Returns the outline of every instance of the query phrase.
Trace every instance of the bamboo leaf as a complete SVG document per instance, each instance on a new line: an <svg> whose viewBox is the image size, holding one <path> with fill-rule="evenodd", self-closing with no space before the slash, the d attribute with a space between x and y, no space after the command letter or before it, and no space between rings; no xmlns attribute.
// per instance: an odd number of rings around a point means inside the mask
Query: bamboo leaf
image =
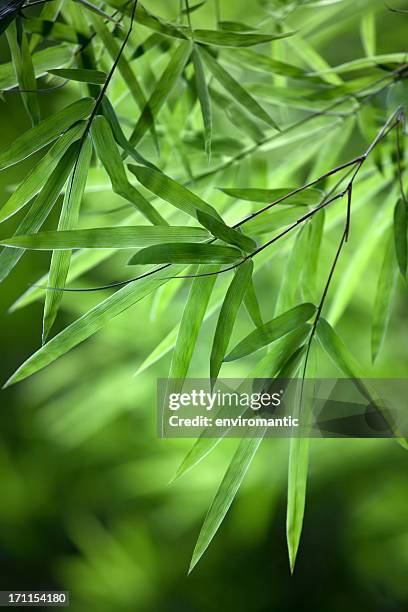
<svg viewBox="0 0 408 612"><path fill-rule="evenodd" d="M80 206L85 188L90 163L92 154L92 144L88 135L81 145L80 153L72 171L65 194L58 225L58 230L62 231L71 229L76 227L78 223ZM68 273L71 256L71 251L54 251L52 255L48 283L51 288L64 288ZM43 321L43 344L47 338L55 321L63 295L63 291L56 291L54 289L46 291Z"/></svg>
<svg viewBox="0 0 408 612"><path fill-rule="evenodd" d="M170 368L169 375L168 391L175 392L182 388L184 379L187 375L198 337L208 306L209 301L217 278L218 266L198 266L196 276L193 281L191 287L181 320ZM210 274L210 276L200 276L200 274Z"/></svg>
<svg viewBox="0 0 408 612"><path fill-rule="evenodd" d="M211 232L213 236L227 243L235 246L249 253L254 251L257 247L256 242L251 238L234 229L229 227L225 223L220 221L213 216L198 210L197 213L197 218L201 225Z"/></svg>
<svg viewBox="0 0 408 612"><path fill-rule="evenodd" d="M400 271L402 276L406 279L407 267L407 250L408 252L407 243L408 221L408 203L401 198L397 203L394 212L394 232L395 250Z"/></svg>
<svg viewBox="0 0 408 612"><path fill-rule="evenodd" d="M14 67L15 74L20 88L22 90L21 95L22 99L32 123L32 125L36 125L40 120L40 112L35 74L31 54L29 50L26 34L22 29L21 21L18 21L19 27L16 26L17 22L12 22L6 31L7 40L9 45Z"/></svg>
<svg viewBox="0 0 408 612"><path fill-rule="evenodd" d="M68 47L61 45L44 49L33 54L32 58L35 74L37 78L48 72L50 70L64 65L72 59L72 52ZM18 80L15 75L12 62L0 64L0 90L7 90L13 88L18 84Z"/></svg>
<svg viewBox="0 0 408 612"><path fill-rule="evenodd" d="M64 185L73 166L78 153L78 146L75 142L64 155L38 195L24 218L18 226L15 235L36 232L42 225L48 216L63 189ZM0 254L0 282L4 280L12 270L24 254L24 248L4 248Z"/></svg>
<svg viewBox="0 0 408 612"><path fill-rule="evenodd" d="M238 268L227 291L218 319L212 349L210 361L210 377L214 382L217 378L225 356L232 333L237 315L253 273L253 264L251 260L248 260Z"/></svg>
<svg viewBox="0 0 408 612"><path fill-rule="evenodd" d="M116 193L130 202L153 224L162 225L168 225L164 219L155 209L129 181L126 175L124 164L119 152L110 126L106 118L102 115L95 118L92 124L91 132L96 151L110 178L113 189Z"/></svg>
<svg viewBox="0 0 408 612"><path fill-rule="evenodd" d="M259 303L257 297L254 284L252 278L247 286L247 290L244 297L244 304L247 311L255 326L256 327L263 327L263 320Z"/></svg>
<svg viewBox="0 0 408 612"><path fill-rule="evenodd" d="M142 88L124 53L120 54L120 43L115 39L99 16L92 13L89 16L93 27L103 43L112 60L115 61L118 57L118 70L127 86L132 97L140 109L143 109L146 103L146 98Z"/></svg>
<svg viewBox="0 0 408 612"><path fill-rule="evenodd" d="M105 82L107 75L106 73L99 70L87 69L76 68L74 69L55 69L48 71L51 75L57 76L64 79L92 84L103 85Z"/></svg>
<svg viewBox="0 0 408 612"><path fill-rule="evenodd" d="M260 429L258 438L246 438L242 439L220 485L218 490L208 512L198 538L193 554L190 566L189 572L191 572L202 556L210 544L228 511L260 445L264 431Z"/></svg>
<svg viewBox="0 0 408 612"><path fill-rule="evenodd" d="M302 277L302 296L305 301L310 301L315 302L317 298L317 291L318 269L320 260L321 246L323 236L325 219L325 210L323 209L313 215L306 228L307 236L307 255L305 259Z"/></svg>
<svg viewBox="0 0 408 612"><path fill-rule="evenodd" d="M72 126L76 122L87 118L90 114L94 105L94 101L90 98L84 98L77 101L45 119L35 126L25 132L0 152L0 169L2 170L19 162L25 159L54 140Z"/></svg>
<svg viewBox="0 0 408 612"><path fill-rule="evenodd" d="M219 188L222 192L234 198L240 199L245 201L265 203L271 203L287 196L296 190L295 188L285 187L287 188L273 189L241 188ZM322 192L317 189L308 189L299 193L295 193L282 201L282 204L297 206L317 205L322 196Z"/></svg>
<svg viewBox="0 0 408 612"><path fill-rule="evenodd" d="M83 44L87 42L87 38L73 27L63 23L55 21L50 21L31 17L27 22L25 28L30 32L34 34L40 35L42 39L47 39L55 41L66 42L74 44Z"/></svg>
<svg viewBox="0 0 408 612"><path fill-rule="evenodd" d="M35 234L17 235L0 241L1 245L19 248L39 250L68 250L84 248L124 249L154 245L166 242L190 242L194 241L201 242L209 239L210 235L202 228L167 226L127 226L125 227L107 227L76 230L64 230L40 232Z"/></svg>
<svg viewBox="0 0 408 612"><path fill-rule="evenodd" d="M234 51L226 50L223 54L223 59L227 62L242 68L243 64L247 68L269 74L275 74L299 79L301 78L310 80L305 70L296 66L270 58L269 56L259 53L251 49L240 48L242 49L234 49Z"/></svg>
<svg viewBox="0 0 408 612"><path fill-rule="evenodd" d="M309 303L305 303L295 307L280 315L252 332L243 340L225 357L224 361L234 361L252 353L282 337L307 322L313 315L316 309L314 305Z"/></svg>
<svg viewBox="0 0 408 612"><path fill-rule="evenodd" d="M195 74L195 82L203 120L205 140L205 149L209 158L211 155L212 127L212 119L211 102L203 66L200 55L195 47L194 47L192 55Z"/></svg>
<svg viewBox="0 0 408 612"><path fill-rule="evenodd" d="M201 47L200 52L207 66L215 78L231 97L233 97L246 111L275 129L279 131L279 129L275 122L263 108L258 103L217 61L208 51Z"/></svg>
<svg viewBox="0 0 408 612"><path fill-rule="evenodd" d="M176 269L162 271L153 276L130 283L107 298L82 316L49 341L23 363L7 382L5 386L9 386L30 376L42 369L94 334L111 320L147 296L164 283L168 281L168 277L182 271L178 266Z"/></svg>
<svg viewBox="0 0 408 612"><path fill-rule="evenodd" d="M294 35L296 32L283 32L270 34L234 32L225 30L210 30L198 29L194 31L194 39L198 42L207 45L226 47L251 47L259 44L263 44L271 41L289 37Z"/></svg>
<svg viewBox="0 0 408 612"><path fill-rule="evenodd" d="M166 244L162 244L149 247L141 250L132 257L127 265L140 265L166 263L184 263L188 264L207 263L237 263L242 256L239 250L232 247L216 245L194 244L174 244L170 243Z"/></svg>
<svg viewBox="0 0 408 612"><path fill-rule="evenodd" d="M175 181L163 173L154 169L140 166L128 165L129 169L137 178L140 183L147 189L162 199L168 202L180 210L197 219L197 210L213 216L222 222L222 220L214 208L188 189Z"/></svg>
<svg viewBox="0 0 408 612"><path fill-rule="evenodd" d="M385 253L380 272L377 287L373 310L372 321L372 335L371 339L372 361L374 362L378 356L384 341L388 327L393 301L397 285L398 272L395 259L395 253L392 235L387 242Z"/></svg>
<svg viewBox="0 0 408 612"><path fill-rule="evenodd" d="M129 142L132 145L137 145L153 124L154 120L158 115L161 109L173 90L175 85L182 73L190 57L192 48L191 41L182 41L176 49L167 66L157 83L130 137Z"/></svg>
<svg viewBox="0 0 408 612"><path fill-rule="evenodd" d="M277 379L292 376L294 369L298 366L299 356L299 349L310 333L311 329L310 325L306 324L276 341L270 348L269 352L265 356L248 375L246 379L272 378L277 377ZM218 444L222 438L208 437L208 430L203 431L183 460L176 472L173 481L176 480L191 470L205 458ZM227 429L222 433L227 434ZM288 354L292 357L288 360ZM221 416L222 407L219 415Z"/></svg>
<svg viewBox="0 0 408 612"><path fill-rule="evenodd" d="M10 197L5 204L0 210L0 223L4 221L13 215L27 204L41 189L55 169L58 163L73 142L79 140L85 128L84 122L77 124L61 136L38 163L31 171L16 190Z"/></svg>
<svg viewBox="0 0 408 612"><path fill-rule="evenodd" d="M368 10L363 12L361 19L360 30L363 47L365 52L368 57L374 56L376 51L376 33L375 12L372 10Z"/></svg>

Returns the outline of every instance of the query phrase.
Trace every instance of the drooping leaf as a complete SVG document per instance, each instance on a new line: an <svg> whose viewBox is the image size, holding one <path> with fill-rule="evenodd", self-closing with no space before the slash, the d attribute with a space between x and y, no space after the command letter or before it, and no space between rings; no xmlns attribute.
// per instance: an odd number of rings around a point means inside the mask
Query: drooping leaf
<svg viewBox="0 0 408 612"><path fill-rule="evenodd" d="M209 158L211 154L212 128L212 117L211 102L203 66L200 55L195 47L194 47L192 55L195 74L195 82L203 120L205 139L205 148Z"/></svg>
<svg viewBox="0 0 408 612"><path fill-rule="evenodd" d="M89 136L86 136L82 143L78 157L71 173L64 199L58 225L58 230L62 231L69 230L76 227L78 223L80 206L84 192L92 154L92 144ZM69 269L71 255L71 251L54 251L51 260L48 283L50 287L64 289ZM52 289L46 292L43 319L43 341L44 343L49 334L56 318L63 295L62 291L56 291Z"/></svg>
<svg viewBox="0 0 408 612"><path fill-rule="evenodd" d="M130 145L137 145L146 133L151 127L160 110L172 92L175 85L182 73L190 57L192 48L191 41L183 41L178 46L172 56L166 68L157 83L148 101L145 106L139 119L129 139Z"/></svg>
<svg viewBox="0 0 408 612"><path fill-rule="evenodd" d="M10 378L4 386L9 386L30 376L42 369L94 334L111 320L144 298L167 281L169 276L182 272L182 268L177 267L170 270L164 270L152 276L130 283L101 302L67 327L27 359Z"/></svg>
<svg viewBox="0 0 408 612"><path fill-rule="evenodd" d="M129 181L126 175L124 164L119 152L110 126L106 118L102 115L95 118L92 124L91 132L96 151L110 178L113 189L116 193L132 203L152 224L163 225L168 225L164 219L155 209Z"/></svg>
<svg viewBox="0 0 408 612"><path fill-rule="evenodd" d="M372 335L371 339L372 359L374 362L378 356L384 341L387 332L392 306L397 284L398 272L395 259L395 250L391 235L387 243L378 281L372 316Z"/></svg>
<svg viewBox="0 0 408 612"><path fill-rule="evenodd" d="M78 146L75 142L64 155L38 195L24 218L18 226L14 235L36 232L42 225L48 216L63 189L64 185L73 166L78 153ZM16 265L24 254L24 248L3 248L0 254L0 282L4 280Z"/></svg>
<svg viewBox="0 0 408 612"><path fill-rule="evenodd" d="M278 378L290 377L293 373L293 369L298 365L299 355L298 351L309 334L311 329L310 324L305 324L296 330L279 339L271 346L269 351L265 356L248 375L247 379ZM201 462L220 442L222 433L226 434L228 429L227 427L224 432L220 432L220 437L209 437L207 429L204 429L200 436L187 454L178 468L173 481L179 478L188 472ZM224 409L221 407L219 416L222 416L220 412ZM288 361L288 355L292 356Z"/></svg>
<svg viewBox="0 0 408 612"><path fill-rule="evenodd" d="M227 291L218 319L212 349L210 361L210 377L214 382L217 378L225 356L232 333L237 315L253 273L253 262L248 260L238 268Z"/></svg>
<svg viewBox="0 0 408 612"><path fill-rule="evenodd" d="M376 29L375 12L372 10L365 10L362 15L361 20L360 28L361 38L364 50L367 56L370 57L374 56L376 52Z"/></svg>
<svg viewBox="0 0 408 612"><path fill-rule="evenodd" d="M255 326L256 327L263 327L263 320L259 303L256 293L254 284L252 278L247 286L247 290L244 297L244 303L245 307Z"/></svg>
<svg viewBox="0 0 408 612"><path fill-rule="evenodd" d="M211 54L203 48L200 48L200 53L209 69L215 78L219 83L246 111L275 129L280 130L274 121L269 115L235 78L231 76Z"/></svg>
<svg viewBox="0 0 408 612"><path fill-rule="evenodd" d="M304 224L297 233L294 242L286 260L280 284L279 291L275 307L275 314L279 314L286 311L299 301L297 300L302 298L302 290L305 285L301 281L306 259L309 255L308 235L307 228Z"/></svg>
<svg viewBox="0 0 408 612"><path fill-rule="evenodd" d="M212 263L219 263L232 264L238 262L242 257L241 252L236 248L227 246L204 244L182 244L162 243L161 245L157 245L145 248L139 251L129 260L128 265L140 265L166 263L182 263L189 264Z"/></svg>
<svg viewBox="0 0 408 612"><path fill-rule="evenodd" d="M259 53L251 49L242 49L226 50L223 54L223 59L227 62L242 68L243 64L247 68L265 73L281 75L287 77L310 79L305 70L296 66L270 58L269 56Z"/></svg>
<svg viewBox="0 0 408 612"><path fill-rule="evenodd" d="M44 156L26 177L0 210L0 223L6 220L27 204L41 189L53 172L61 158L71 145L74 142L80 139L85 127L84 122L79 122L62 135L47 152Z"/></svg>
<svg viewBox="0 0 408 612"><path fill-rule="evenodd" d="M197 219L197 210L213 216L222 222L222 220L214 208L188 189L175 181L163 173L150 168L140 166L128 165L130 170L144 187L162 199L168 202L177 208L196 219Z"/></svg>
<svg viewBox="0 0 408 612"><path fill-rule="evenodd" d="M23 160L42 148L54 140L72 126L76 122L87 118L90 114L94 105L94 101L90 98L84 98L75 102L43 120L39 124L23 133L0 152L0 169L2 170Z"/></svg>
<svg viewBox="0 0 408 612"><path fill-rule="evenodd" d="M313 315L317 308L312 303L306 303L295 307L280 315L252 332L243 340L225 357L224 361L232 361L243 357L252 353L282 337L307 322Z"/></svg>
<svg viewBox="0 0 408 612"><path fill-rule="evenodd" d="M40 111L35 73L26 35L22 28L21 22L18 20L18 28L15 21L11 23L6 31L7 40L10 48L15 73L21 92L21 96L26 109L33 125L36 125L40 120Z"/></svg>
<svg viewBox="0 0 408 612"><path fill-rule="evenodd" d="M259 447L264 433L264 428L259 428L258 437L252 438L243 438L240 442L212 503L210 507L199 535L193 554L189 571L191 572L202 556L210 544L220 526L234 499L236 494L239 489Z"/></svg>
<svg viewBox="0 0 408 612"><path fill-rule="evenodd" d="M161 244L165 242L202 242L210 238L209 233L202 228L170 226L128 226L124 227L107 227L72 230L46 231L34 234L18 235L0 241L1 245L19 248L39 250L69 250L83 248L124 249Z"/></svg>
<svg viewBox="0 0 408 612"><path fill-rule="evenodd" d="M197 213L197 218L201 225L210 231L214 237L227 243L235 246L249 253L253 252L257 247L256 242L251 238L242 234L242 233L228 226L214 217L214 216L198 210Z"/></svg>
<svg viewBox="0 0 408 612"><path fill-rule="evenodd" d="M219 268L218 266L199 266L196 270L196 276L193 280L181 320L176 342L173 354L169 374L169 382L167 388L167 393L180 391L183 385L184 380L187 375L196 344L214 286ZM209 274L209 276L199 276L202 274Z"/></svg>
<svg viewBox="0 0 408 612"><path fill-rule="evenodd" d="M309 301L316 302L317 298L318 267L320 260L321 246L323 235L325 219L325 210L323 209L313 215L306 228L307 236L306 240L307 244L307 250L302 277L302 296L305 301Z"/></svg>
<svg viewBox="0 0 408 612"><path fill-rule="evenodd" d="M107 76L105 72L99 70L76 68L72 69L55 69L48 71L51 75L57 76L61 78L81 82L102 85L104 84Z"/></svg>
<svg viewBox="0 0 408 612"><path fill-rule="evenodd" d="M405 279L407 271L407 259L408 247L407 243L408 237L408 203L401 198L397 203L394 212L394 232L395 250L400 271L402 275Z"/></svg>

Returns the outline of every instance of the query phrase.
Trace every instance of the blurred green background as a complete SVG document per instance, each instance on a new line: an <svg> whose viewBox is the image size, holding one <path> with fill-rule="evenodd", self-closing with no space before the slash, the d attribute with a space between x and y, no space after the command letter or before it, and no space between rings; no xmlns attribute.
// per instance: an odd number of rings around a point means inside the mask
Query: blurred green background
<svg viewBox="0 0 408 612"><path fill-rule="evenodd" d="M407 453L389 440L314 440L312 446L311 467L303 536L295 574L290 578L285 539L287 440L265 440L241 490L215 540L194 572L187 577L187 568L203 517L237 443L231 440L221 444L211 456L179 482L168 484L191 442L156 438L156 379L167 375L169 355L138 376L132 376L141 362L179 320L186 294L186 286L156 319L152 318L152 299L146 300L112 322L107 328L38 375L20 385L1 392L0 431L0 589L69 589L73 611L210 612L218 610L259 612L277 610L401 612L408 611ZM405 51L408 16L388 12L382 2L357 2L322 7L299 9L288 21L292 27L306 29L306 39L332 66L364 55L358 30L362 13L376 9L378 53ZM407 373L406 285L400 287L385 348L375 368L369 361L370 310L381 258L381 243L375 243L371 259L356 279L352 301L337 327L364 364L368 376L405 377ZM48 268L48 254L27 254L0 289L1 382L5 380L41 343L41 302L10 314L6 311L18 296ZM357 213L349 254L340 264L336 282L338 288L363 238L387 195L381 188ZM9 93L1 105L0 132L3 146L29 126L19 96ZM274 293L284 261L284 253L258 278L257 287L266 319L275 300ZM222 18L254 23L265 13L258 5L238 0L221 0ZM286 163L291 182L300 184L311 169L297 160L290 176L293 148L269 152L267 172ZM210 346L215 320L213 316L204 326L191 374L207 376ZM88 309L100 295L71 295L65 299L60 328ZM103 283L117 277L117 263L109 261L87 274L84 285ZM5 201L9 187L20 179L34 161L30 160L0 175L1 201ZM254 186L265 186L265 165L261 156L242 168ZM365 143L355 124L351 126L352 134L338 161L343 161L362 151ZM86 208L113 207L121 201L109 192L87 194ZM44 114L67 103L76 92L67 89L42 99ZM171 17L177 2L147 2L156 13ZM326 151L318 147L312 161L324 172ZM235 334L238 338L251 328L244 313ZM246 180L231 171L218 186ZM332 367L321 354L319 367L324 374L334 374ZM210 11L203 10L194 17L200 23L211 23ZM247 365L225 371L232 376L245 375ZM1 62L8 59L7 45L1 40ZM0 232L6 237L14 226L14 220ZM330 237L324 250L327 261L331 251ZM324 23L312 22L316 15L324 16ZM365 185L357 191L357 199L364 196ZM273 175L268 177L268 186L275 186Z"/></svg>

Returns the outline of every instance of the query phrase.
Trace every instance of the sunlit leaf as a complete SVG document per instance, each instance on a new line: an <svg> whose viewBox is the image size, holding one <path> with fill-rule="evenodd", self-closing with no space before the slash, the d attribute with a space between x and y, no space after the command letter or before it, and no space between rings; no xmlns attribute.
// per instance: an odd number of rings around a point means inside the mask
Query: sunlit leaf
<svg viewBox="0 0 408 612"><path fill-rule="evenodd" d="M242 234L242 233L228 226L214 217L214 216L198 210L197 213L197 218L201 225L210 231L213 236L227 243L235 246L249 253L253 252L257 247L256 242L251 238Z"/></svg>
<svg viewBox="0 0 408 612"><path fill-rule="evenodd" d="M212 119L211 102L201 58L196 48L194 48L192 55L194 66L196 87L202 115L205 135L205 149L209 158L211 153L212 129Z"/></svg>
<svg viewBox="0 0 408 612"><path fill-rule="evenodd" d="M106 73L98 70L86 69L74 68L76 69L55 69L48 71L50 74L66 79L74 81L89 83L103 85L106 79Z"/></svg>

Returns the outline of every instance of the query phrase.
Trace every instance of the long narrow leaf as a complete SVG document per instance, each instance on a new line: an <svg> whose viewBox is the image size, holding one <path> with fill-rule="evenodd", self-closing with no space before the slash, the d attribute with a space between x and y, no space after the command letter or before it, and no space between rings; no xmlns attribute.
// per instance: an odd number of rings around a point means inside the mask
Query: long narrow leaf
<svg viewBox="0 0 408 612"><path fill-rule="evenodd" d="M395 251L392 237L390 237L387 243L378 281L373 310L372 321L371 347L372 351L372 362L376 360L383 344L387 331L394 297L397 285L398 272L395 257Z"/></svg>
<svg viewBox="0 0 408 612"><path fill-rule="evenodd" d="M205 263L235 263L242 257L240 251L232 247L217 245L189 244L169 244L161 243L163 244L148 247L139 251L128 263L128 265L140 265L166 263L184 263L188 264Z"/></svg>

